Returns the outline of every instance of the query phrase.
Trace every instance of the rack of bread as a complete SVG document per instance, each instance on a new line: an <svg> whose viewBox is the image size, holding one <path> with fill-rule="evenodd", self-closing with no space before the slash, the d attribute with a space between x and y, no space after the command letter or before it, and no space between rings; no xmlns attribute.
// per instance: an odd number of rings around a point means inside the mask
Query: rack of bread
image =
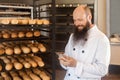
<svg viewBox="0 0 120 80"><path fill-rule="evenodd" d="M33 25L37 24L38 25L43 25L41 24L45 25L49 25L50 23L50 21L46 19L18 19L12 18L14 19L10 18L12 19L7 18L9 19L0 19L0 24L4 24L9 25L7 24L20 25L32 25L33 23Z"/></svg>
<svg viewBox="0 0 120 80"><path fill-rule="evenodd" d="M36 29L33 26L34 25L39 26L48 25L51 23L47 20L39 19L0 19L1 28L2 27L6 26L6 28L0 30L0 65L0 80L7 80L5 79L12 80L51 80L51 75L45 69L44 71L44 66L45 68L47 64L45 63L43 59L40 55L47 53L47 49L46 45L38 40L35 39L38 38L40 39L42 35L41 32L41 27L40 27ZM21 28L17 26L20 25L22 27L32 26L29 29L27 28L25 28L21 29ZM12 29L12 27L7 29L7 27L10 27L10 25L15 25L16 28ZM23 38L25 39L21 40L19 40ZM38 53L39 55L39 56L37 55ZM9 40L12 39L14 40ZM27 26L24 26L25 25ZM31 38L33 39L30 39Z"/></svg>
<svg viewBox="0 0 120 80"><path fill-rule="evenodd" d="M48 47L50 47L49 43L44 42L48 40L50 40L50 36L47 36L49 37L43 35L43 32L48 32L48 35L50 32L50 30L48 26L51 24L49 20L50 19L40 18L33 19L33 7L22 4L21 5L17 4L1 4L0 2L0 80L52 80L52 73L45 69L52 69L47 67L51 67L51 65L48 65L44 60L44 56L50 53L51 53ZM42 38L42 37L46 37L47 38ZM47 28L45 27L46 25L47 27Z"/></svg>

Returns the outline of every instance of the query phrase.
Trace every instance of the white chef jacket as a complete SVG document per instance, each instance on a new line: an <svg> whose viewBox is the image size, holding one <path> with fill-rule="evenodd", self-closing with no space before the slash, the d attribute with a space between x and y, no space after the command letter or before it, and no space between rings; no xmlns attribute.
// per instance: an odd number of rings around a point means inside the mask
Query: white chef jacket
<svg viewBox="0 0 120 80"><path fill-rule="evenodd" d="M65 55L71 56L72 57L76 59L77 60L77 64L76 67L66 67L62 65L61 66L65 69L67 70L64 80L101 80L101 77L105 76L107 74L110 60L110 44L108 38L99 30L98 29L96 25L93 25L95 26L91 28L88 32L88 37L86 43L84 45L80 45L82 44L81 41L76 44L77 45L73 44L73 35L72 33L67 44L65 48Z"/></svg>

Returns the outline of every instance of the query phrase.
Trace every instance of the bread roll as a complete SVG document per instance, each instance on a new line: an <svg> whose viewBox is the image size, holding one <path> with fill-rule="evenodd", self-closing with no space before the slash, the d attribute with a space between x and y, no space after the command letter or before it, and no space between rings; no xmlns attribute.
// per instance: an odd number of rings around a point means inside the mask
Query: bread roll
<svg viewBox="0 0 120 80"><path fill-rule="evenodd" d="M16 32L12 32L11 34L11 38L17 38L18 36Z"/></svg>
<svg viewBox="0 0 120 80"><path fill-rule="evenodd" d="M30 31L28 32L26 32L26 37L31 38L29 37L33 37L33 33Z"/></svg>
<svg viewBox="0 0 120 80"><path fill-rule="evenodd" d="M10 38L10 34L6 32L4 32L2 36L4 37L2 38L8 39L6 38Z"/></svg>
<svg viewBox="0 0 120 80"><path fill-rule="evenodd" d="M44 19L42 20L44 25L49 25L50 23L48 20Z"/></svg>
<svg viewBox="0 0 120 80"><path fill-rule="evenodd" d="M43 21L38 19L36 21L38 25L44 24L43 23Z"/></svg>
<svg viewBox="0 0 120 80"><path fill-rule="evenodd" d="M25 33L23 32L18 32L18 37L21 38L25 37Z"/></svg>
<svg viewBox="0 0 120 80"><path fill-rule="evenodd" d="M41 35L40 31L34 31L34 35L35 37L39 37Z"/></svg>
<svg viewBox="0 0 120 80"><path fill-rule="evenodd" d="M46 48L43 44L39 43L38 45L38 49L39 48L41 52L46 52Z"/></svg>
<svg viewBox="0 0 120 80"><path fill-rule="evenodd" d="M25 25L28 24L28 19L21 19L20 21L19 19L19 24Z"/></svg>
<svg viewBox="0 0 120 80"><path fill-rule="evenodd" d="M14 53L17 54L21 54L22 51L21 51L20 47L14 47Z"/></svg>
<svg viewBox="0 0 120 80"><path fill-rule="evenodd" d="M26 54L31 52L30 48L25 46L21 46L21 48L24 54L25 53Z"/></svg>
<svg viewBox="0 0 120 80"><path fill-rule="evenodd" d="M6 48L5 49L5 53L8 55L12 55L14 51L13 50L12 48L8 47Z"/></svg>
<svg viewBox="0 0 120 80"><path fill-rule="evenodd" d="M6 51L2 48L0 48L0 55L3 55L5 52Z"/></svg>
<svg viewBox="0 0 120 80"><path fill-rule="evenodd" d="M33 53L37 53L39 50L36 46L32 46L30 47Z"/></svg>
<svg viewBox="0 0 120 80"><path fill-rule="evenodd" d="M11 19L10 22L11 20L11 24L19 24L19 20L15 19Z"/></svg>
<svg viewBox="0 0 120 80"><path fill-rule="evenodd" d="M1 24L10 24L10 20L8 19L2 19L1 22Z"/></svg>
<svg viewBox="0 0 120 80"><path fill-rule="evenodd" d="M11 63L6 63L5 68L5 70L9 71L13 69L13 64Z"/></svg>
<svg viewBox="0 0 120 80"><path fill-rule="evenodd" d="M29 19L29 24L31 25L32 24L36 24L36 20L34 19Z"/></svg>
<svg viewBox="0 0 120 80"><path fill-rule="evenodd" d="M14 62L14 65L15 69L19 70L23 68L23 65L22 64L18 62Z"/></svg>

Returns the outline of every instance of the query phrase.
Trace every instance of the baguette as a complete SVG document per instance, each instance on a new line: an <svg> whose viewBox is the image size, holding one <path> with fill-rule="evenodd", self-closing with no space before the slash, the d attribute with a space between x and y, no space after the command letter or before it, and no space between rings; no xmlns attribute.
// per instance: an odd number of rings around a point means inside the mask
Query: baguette
<svg viewBox="0 0 120 80"><path fill-rule="evenodd" d="M22 80L32 80L25 72L21 71L19 71L19 75L24 79Z"/></svg>
<svg viewBox="0 0 120 80"><path fill-rule="evenodd" d="M34 80L41 80L37 75L32 73L30 70L26 70L26 72L31 78L32 80L36 79Z"/></svg>
<svg viewBox="0 0 120 80"><path fill-rule="evenodd" d="M39 66L42 67L45 65L43 61L41 60L43 59L37 56L33 56L32 59L36 61Z"/></svg>
<svg viewBox="0 0 120 80"><path fill-rule="evenodd" d="M21 62L24 66L26 68L30 68L31 66L31 64L26 61L21 57L19 56L20 57L16 57L20 63Z"/></svg>
<svg viewBox="0 0 120 80"><path fill-rule="evenodd" d="M10 75L11 75L13 80L22 80L18 75L16 72L12 71L11 70Z"/></svg>
<svg viewBox="0 0 120 80"><path fill-rule="evenodd" d="M2 72L1 75L4 79L5 80L12 80L10 76L5 72Z"/></svg>
<svg viewBox="0 0 120 80"><path fill-rule="evenodd" d="M46 48L43 44L39 43L38 45L38 49L39 48L41 52L46 52Z"/></svg>
<svg viewBox="0 0 120 80"><path fill-rule="evenodd" d="M10 60L6 57L0 57L0 59L2 59L5 64L5 70L12 70L13 66L13 65Z"/></svg>
<svg viewBox="0 0 120 80"><path fill-rule="evenodd" d="M37 67L37 63L33 60L28 57L24 57L24 59L30 63L32 67Z"/></svg>

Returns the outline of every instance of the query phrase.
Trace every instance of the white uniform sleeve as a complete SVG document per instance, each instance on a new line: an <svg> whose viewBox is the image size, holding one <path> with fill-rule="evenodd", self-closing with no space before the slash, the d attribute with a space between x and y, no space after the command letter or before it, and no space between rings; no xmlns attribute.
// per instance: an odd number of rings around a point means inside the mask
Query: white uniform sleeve
<svg viewBox="0 0 120 80"><path fill-rule="evenodd" d="M65 53L63 54L68 55L70 55L67 53L70 53L70 49L69 51L70 47L70 43L72 38L72 33L69 38L68 42L65 48ZM61 64L60 65L65 69L67 69L67 67Z"/></svg>
<svg viewBox="0 0 120 80"><path fill-rule="evenodd" d="M99 41L96 52L95 58L93 62L93 63L90 64L86 63L77 62L77 65L75 69L75 73L77 76L81 76L83 72L84 73L85 72L86 73L97 76L101 76L101 77L107 74L108 70L108 68L110 60L110 45L109 41L105 36L103 39L102 37Z"/></svg>

